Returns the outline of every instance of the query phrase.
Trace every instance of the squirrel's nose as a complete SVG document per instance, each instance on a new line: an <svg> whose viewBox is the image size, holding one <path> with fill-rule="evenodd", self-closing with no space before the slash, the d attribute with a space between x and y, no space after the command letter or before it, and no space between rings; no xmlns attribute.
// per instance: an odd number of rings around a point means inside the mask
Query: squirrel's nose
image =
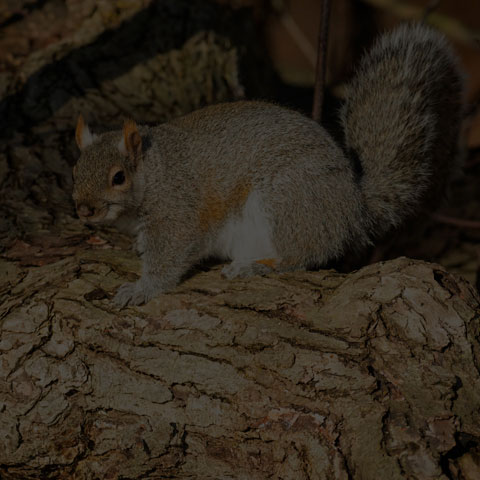
<svg viewBox="0 0 480 480"><path fill-rule="evenodd" d="M84 217L89 217L93 216L95 212L94 208L90 207L89 206L85 204L82 204L77 207L77 212L79 216Z"/></svg>

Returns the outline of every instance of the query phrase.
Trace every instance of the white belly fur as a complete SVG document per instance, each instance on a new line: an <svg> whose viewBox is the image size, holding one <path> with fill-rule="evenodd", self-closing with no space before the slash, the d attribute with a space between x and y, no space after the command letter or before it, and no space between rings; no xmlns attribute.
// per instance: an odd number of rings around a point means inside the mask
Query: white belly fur
<svg viewBox="0 0 480 480"><path fill-rule="evenodd" d="M214 254L220 258L229 259L234 261L257 260L277 257L272 241L272 231L269 219L264 209L260 194L256 191L252 191L249 195L245 204L240 214L234 217L229 218L220 231L214 245Z"/></svg>

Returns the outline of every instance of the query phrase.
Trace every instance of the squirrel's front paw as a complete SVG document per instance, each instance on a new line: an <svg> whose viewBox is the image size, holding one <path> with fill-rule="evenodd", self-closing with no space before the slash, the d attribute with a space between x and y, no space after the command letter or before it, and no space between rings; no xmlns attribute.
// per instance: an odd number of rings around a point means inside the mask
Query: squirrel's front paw
<svg viewBox="0 0 480 480"><path fill-rule="evenodd" d="M141 288L138 281L133 283L126 283L121 286L118 290L113 300L114 304L119 307L122 308L128 305L139 305L148 301L144 292Z"/></svg>

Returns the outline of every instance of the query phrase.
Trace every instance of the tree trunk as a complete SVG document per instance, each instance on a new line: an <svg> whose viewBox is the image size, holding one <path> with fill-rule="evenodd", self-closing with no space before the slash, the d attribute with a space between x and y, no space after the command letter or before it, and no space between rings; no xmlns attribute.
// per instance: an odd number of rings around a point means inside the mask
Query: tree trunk
<svg viewBox="0 0 480 480"><path fill-rule="evenodd" d="M79 249L75 255L29 270L14 262L2 260L0 270L4 302L1 307L0 470L3 478L72 478L321 479L479 478L480 401L478 296L468 284L435 265L404 259L373 265L347 276L330 271L296 273L228 282L221 278L218 268L194 275L170 294L162 295L145 306L116 311L110 299L116 287L139 268L131 252L106 248L107 244ZM52 252L38 247L35 258L51 258ZM33 246L17 245L17 259L23 255Z"/></svg>

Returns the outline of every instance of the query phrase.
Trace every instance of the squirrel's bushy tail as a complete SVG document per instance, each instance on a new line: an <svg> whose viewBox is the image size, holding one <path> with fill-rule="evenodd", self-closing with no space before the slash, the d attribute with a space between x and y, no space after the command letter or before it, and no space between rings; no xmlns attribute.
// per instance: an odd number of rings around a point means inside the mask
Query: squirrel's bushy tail
<svg viewBox="0 0 480 480"><path fill-rule="evenodd" d="M404 25L392 32L382 36L361 61L355 78L347 88L346 101L341 112L347 152L355 161L359 161L363 172L360 180L367 210L368 228L372 234L381 234L400 223L406 216L425 202L431 203L439 200L440 192L444 191L448 176L457 168L460 125L463 113L463 76L451 47L442 35L423 25Z"/></svg>

